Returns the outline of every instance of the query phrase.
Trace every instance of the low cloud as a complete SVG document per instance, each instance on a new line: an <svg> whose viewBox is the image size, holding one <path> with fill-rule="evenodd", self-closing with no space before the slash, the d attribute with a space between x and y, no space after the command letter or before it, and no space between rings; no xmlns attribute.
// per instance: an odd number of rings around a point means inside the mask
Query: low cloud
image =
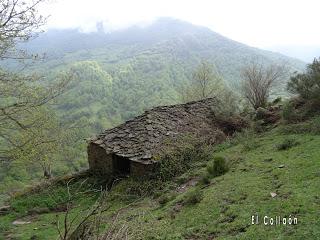
<svg viewBox="0 0 320 240"><path fill-rule="evenodd" d="M318 10L320 7L320 2L317 0L294 1L290 0L263 0L259 1L253 0L244 0L240 1L236 0L161 0L118 0L114 1L94 0L87 1L81 0L56 0L43 6L41 12L46 15L52 15L49 19L47 28L78 28L85 32L96 31L97 22L103 22L105 31L109 32L118 29L122 29L135 24L142 25L146 25L150 23L155 19L159 17L171 17L181 19L195 24L207 26L213 30L235 40L248 44L252 46L263 47L273 45L317 45L320 41L320 31L317 31L318 27Z"/></svg>

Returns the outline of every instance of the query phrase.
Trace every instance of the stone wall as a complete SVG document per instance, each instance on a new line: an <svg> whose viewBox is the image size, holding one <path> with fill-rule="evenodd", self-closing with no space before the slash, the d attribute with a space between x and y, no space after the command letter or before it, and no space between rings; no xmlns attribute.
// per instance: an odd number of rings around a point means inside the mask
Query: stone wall
<svg viewBox="0 0 320 240"><path fill-rule="evenodd" d="M98 145L93 143L90 143L87 150L88 154L89 169L93 172L100 175L108 175L112 174L113 169L112 162L112 154L107 154L105 149L104 149Z"/></svg>
<svg viewBox="0 0 320 240"><path fill-rule="evenodd" d="M131 161L131 170L130 174L133 176L147 176L153 172L155 165L153 164L144 164L139 162Z"/></svg>

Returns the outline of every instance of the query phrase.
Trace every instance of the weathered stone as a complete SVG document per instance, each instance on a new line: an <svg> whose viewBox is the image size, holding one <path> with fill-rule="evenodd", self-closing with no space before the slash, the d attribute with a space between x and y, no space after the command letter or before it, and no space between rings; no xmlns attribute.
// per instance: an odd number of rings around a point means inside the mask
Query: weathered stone
<svg viewBox="0 0 320 240"><path fill-rule="evenodd" d="M149 125L147 125L146 128L148 131L152 131L153 129L153 127Z"/></svg>
<svg viewBox="0 0 320 240"><path fill-rule="evenodd" d="M30 224L31 222L32 221L27 221L15 220L15 221L11 223L14 225L21 225Z"/></svg>
<svg viewBox="0 0 320 240"><path fill-rule="evenodd" d="M102 133L95 137L95 141L89 141L88 150L89 165L91 170L105 174L110 174L124 170L137 173L142 173L142 169L151 169L148 167L138 167L137 165L150 164L153 156L158 153L162 147L162 143L169 138L174 139L181 135L192 134L196 137L207 139L210 144L220 142L223 138L223 134L213 120L213 107L219 103L215 98L210 98L199 101L196 101L183 104L156 107L133 119L129 120L122 124L114 128L106 130ZM131 162L134 161L134 166Z"/></svg>
<svg viewBox="0 0 320 240"><path fill-rule="evenodd" d="M277 195L275 192L271 192L270 194L272 198L276 197Z"/></svg>
<svg viewBox="0 0 320 240"><path fill-rule="evenodd" d="M96 140L95 143L95 144L99 145L103 143L103 140L99 139L100 140Z"/></svg>

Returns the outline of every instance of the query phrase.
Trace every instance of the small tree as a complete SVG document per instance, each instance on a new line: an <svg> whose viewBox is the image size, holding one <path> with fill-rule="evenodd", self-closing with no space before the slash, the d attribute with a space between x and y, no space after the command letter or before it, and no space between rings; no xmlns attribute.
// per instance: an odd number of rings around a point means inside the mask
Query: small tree
<svg viewBox="0 0 320 240"><path fill-rule="evenodd" d="M50 176L50 171L49 156L43 156L43 152L48 153L47 148L53 149L57 147L56 143L53 143L52 132L56 133L58 128L55 122L55 129L48 121L47 104L64 92L67 85L73 78L73 71L56 76L57 80L46 78L37 74L24 74L11 72L0 66L0 162L4 161L7 162L15 160L25 160L29 156L36 161L38 157L40 163L47 176ZM46 18L39 14L38 9L39 5L46 0L1 0L0 7L0 60L7 59L30 59L31 56L25 52L17 49L17 44L26 41L36 36L40 28L45 22ZM45 133L48 139L44 140Z"/></svg>
<svg viewBox="0 0 320 240"><path fill-rule="evenodd" d="M22 42L27 41L33 37L37 35L36 30L45 23L46 18L39 14L38 9L39 4L46 0L32 0L28 1L22 0L1 0L0 9L0 58L23 58L22 54L17 54L16 48L15 47L18 42ZM18 51L18 52L23 53L22 51Z"/></svg>
<svg viewBox="0 0 320 240"><path fill-rule="evenodd" d="M23 75L15 74L3 71L0 70L0 160L9 161L13 159L13 156L16 150L22 151L27 145L32 143L36 139L34 134L39 133L39 130L47 124L48 115L44 110L46 105L55 98L64 92L67 84L72 80L73 74L71 73L66 73L60 74L57 81L53 84L49 84L45 85L44 79L36 75ZM18 139L16 138L21 135L25 136L22 138Z"/></svg>
<svg viewBox="0 0 320 240"><path fill-rule="evenodd" d="M253 62L242 69L242 74L241 72L242 80L242 91L244 96L255 110L260 107L264 107L266 106L270 91L274 84L284 76L286 71L284 65L279 65L273 64L266 67L262 65L262 63Z"/></svg>
<svg viewBox="0 0 320 240"><path fill-rule="evenodd" d="M185 102L196 100L199 100L211 97L215 97L223 90L224 86L222 77L214 69L209 62L203 60L194 72L192 76L192 80L190 84L184 88L181 92L182 101Z"/></svg>
<svg viewBox="0 0 320 240"><path fill-rule="evenodd" d="M289 82L288 83L287 87L288 91L294 94L297 94L304 99L308 100L315 99L320 99L320 58L318 59L315 58L312 64L307 65L307 70L305 73L295 74L295 76L291 77Z"/></svg>

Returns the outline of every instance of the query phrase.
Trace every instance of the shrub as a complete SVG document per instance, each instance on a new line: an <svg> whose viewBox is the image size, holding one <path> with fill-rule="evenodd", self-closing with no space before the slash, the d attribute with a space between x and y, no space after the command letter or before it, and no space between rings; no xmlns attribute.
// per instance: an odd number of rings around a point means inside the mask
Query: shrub
<svg viewBox="0 0 320 240"><path fill-rule="evenodd" d="M227 149L233 146L234 146L235 142L232 139L228 138L227 137L226 141L220 144L214 146L213 148L213 152L219 152Z"/></svg>
<svg viewBox="0 0 320 240"><path fill-rule="evenodd" d="M186 205L194 205L200 202L203 198L203 193L197 188L195 189L190 191L186 193L184 197L183 202Z"/></svg>
<svg viewBox="0 0 320 240"><path fill-rule="evenodd" d="M280 133L285 134L302 134L309 133L309 131L308 124L304 123L298 123L296 124L284 125L279 128Z"/></svg>
<svg viewBox="0 0 320 240"><path fill-rule="evenodd" d="M287 138L283 140L283 142L277 145L276 146L277 150L286 150L298 145L299 145L299 142L294 139L290 138Z"/></svg>
<svg viewBox="0 0 320 240"><path fill-rule="evenodd" d="M320 99L320 57L319 60L315 59L314 60L312 64L307 65L307 69L305 73L299 73L292 77L288 83L287 87L288 91L292 93L297 94L302 98L307 100L316 99Z"/></svg>
<svg viewBox="0 0 320 240"><path fill-rule="evenodd" d="M219 115L215 117L215 122L223 132L224 133L229 136L235 135L234 134L235 132L239 132L243 129L247 127L248 127L249 124L247 120L239 115L227 116Z"/></svg>
<svg viewBox="0 0 320 240"><path fill-rule="evenodd" d="M210 181L211 177L209 173L207 173L203 176L201 177L203 178L201 178L199 183L202 184L206 185L210 183Z"/></svg>
<svg viewBox="0 0 320 240"><path fill-rule="evenodd" d="M170 193L166 193L168 194L164 194L160 196L158 200L159 204L163 206L164 205L175 198L176 196L177 195Z"/></svg>
<svg viewBox="0 0 320 240"><path fill-rule="evenodd" d="M209 161L211 157L211 153L208 147L198 144L194 141L196 143L185 142L179 141L177 145L177 142L173 147L169 148L165 148L161 155L158 159L159 163L156 169L153 177L158 179L162 181L167 181L181 174L190 169L193 164L197 162L205 162Z"/></svg>
<svg viewBox="0 0 320 240"><path fill-rule="evenodd" d="M301 122L307 120L315 116L319 113L320 107L320 97L317 101L316 99L310 100L306 100L299 98L295 98L293 99L292 99L284 105L282 113L282 117L284 121L288 123L292 123Z"/></svg>
<svg viewBox="0 0 320 240"><path fill-rule="evenodd" d="M218 156L219 157L215 157L213 163L208 165L207 168L207 172L211 175L209 176L216 177L222 175L228 171L229 169L226 159L222 157Z"/></svg>
<svg viewBox="0 0 320 240"><path fill-rule="evenodd" d="M166 194L162 195L158 200L159 204L161 205L165 205L166 203L170 201L170 199L168 195Z"/></svg>
<svg viewBox="0 0 320 240"><path fill-rule="evenodd" d="M271 105L275 105L281 103L282 102L282 98L280 96L276 98L272 101Z"/></svg>
<svg viewBox="0 0 320 240"><path fill-rule="evenodd" d="M307 133L316 135L320 134L320 117L315 117L317 118L313 118L311 121L295 124L294 124L283 126L280 128L280 132L284 134L303 134Z"/></svg>
<svg viewBox="0 0 320 240"><path fill-rule="evenodd" d="M320 117L317 117L313 119L308 126L309 133L315 134L317 134L315 135L320 134Z"/></svg>
<svg viewBox="0 0 320 240"><path fill-rule="evenodd" d="M266 118L267 118L270 113L266 108L265 108L260 107L256 109L255 118L255 120L262 120Z"/></svg>
<svg viewBox="0 0 320 240"><path fill-rule="evenodd" d="M255 134L256 133L262 133L268 130L268 125L266 125L264 120L255 120L252 124L252 131L251 136L253 137L251 140L249 135L245 142L243 142L244 148L245 152L246 151L257 148L259 146L257 141L254 140Z"/></svg>
<svg viewBox="0 0 320 240"><path fill-rule="evenodd" d="M161 181L160 181L156 179L142 179L134 177L131 177L126 180L124 184L124 190L125 194L124 198L132 198L150 196L154 195L157 191L161 190L164 186Z"/></svg>
<svg viewBox="0 0 320 240"><path fill-rule="evenodd" d="M284 104L282 112L282 119L290 123L299 121L300 119L299 115L296 112L295 107L293 102L289 101Z"/></svg>
<svg viewBox="0 0 320 240"><path fill-rule="evenodd" d="M260 62L252 62L252 63L244 67L241 74L242 82L241 86L243 95L254 109L258 109L260 107L266 107L269 96L270 91L274 83L281 79L286 73L286 68L282 65L273 65L265 66Z"/></svg>

